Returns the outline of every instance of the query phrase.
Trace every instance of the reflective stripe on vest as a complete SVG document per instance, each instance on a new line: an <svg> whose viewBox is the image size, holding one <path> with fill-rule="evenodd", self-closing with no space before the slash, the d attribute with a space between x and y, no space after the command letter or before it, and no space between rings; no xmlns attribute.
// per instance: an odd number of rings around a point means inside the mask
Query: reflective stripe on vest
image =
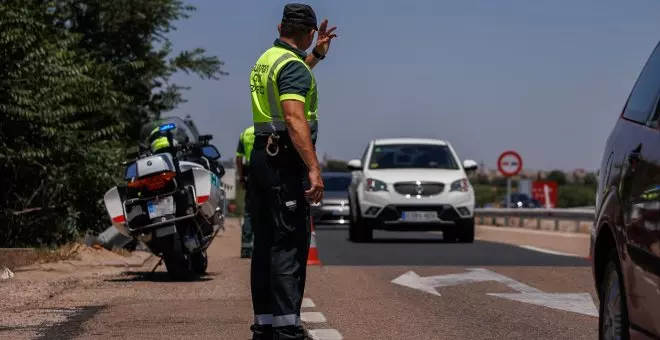
<svg viewBox="0 0 660 340"><path fill-rule="evenodd" d="M305 115L310 125L314 141L318 125L317 120L318 115L317 110L318 100L318 96L315 79L309 67L305 64L303 60L285 48L277 47L272 47L261 56L255 65L251 73L250 79L254 128L255 133L271 133L277 131L286 131L286 125L281 111L280 96L277 87L277 78L281 69L289 62L301 62L309 71L312 78L309 91L305 99Z"/></svg>

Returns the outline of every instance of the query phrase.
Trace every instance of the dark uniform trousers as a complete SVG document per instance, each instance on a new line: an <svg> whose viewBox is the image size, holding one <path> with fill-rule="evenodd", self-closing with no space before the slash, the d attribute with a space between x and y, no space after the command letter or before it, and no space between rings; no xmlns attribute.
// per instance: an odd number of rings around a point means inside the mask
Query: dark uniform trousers
<svg viewBox="0 0 660 340"><path fill-rule="evenodd" d="M252 256L253 246L253 237L252 222L250 210L250 195L246 193L244 201L244 209L245 211L243 224L241 230L241 258L248 258ZM249 174L249 165L245 165L244 170L246 174ZM249 176L246 176L246 182L249 187Z"/></svg>
<svg viewBox="0 0 660 340"><path fill-rule="evenodd" d="M305 335L300 318L300 313L306 278L306 265L310 239L309 204L304 195L307 179L307 169L287 134L280 134L279 144L279 153L275 156L266 155L267 136L256 136L253 150L250 157L251 161L248 189L254 238L254 247L251 265L251 288L255 322L252 326L253 339L304 339Z"/></svg>

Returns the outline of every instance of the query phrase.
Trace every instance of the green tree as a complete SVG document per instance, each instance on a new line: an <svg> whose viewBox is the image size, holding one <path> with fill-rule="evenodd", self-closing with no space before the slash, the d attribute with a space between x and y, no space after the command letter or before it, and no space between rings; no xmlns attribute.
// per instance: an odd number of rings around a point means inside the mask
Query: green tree
<svg viewBox="0 0 660 340"><path fill-rule="evenodd" d="M498 202L503 199L503 195L497 187L489 185L477 184L472 184L475 192L475 203L480 207L484 206L484 205Z"/></svg>
<svg viewBox="0 0 660 340"><path fill-rule="evenodd" d="M563 171L559 170L553 170L546 176L546 180L550 181L554 181L556 182L558 186L566 185L567 183L567 177L565 173Z"/></svg>
<svg viewBox="0 0 660 340"><path fill-rule="evenodd" d="M487 175L479 173L475 176L474 180L476 184L487 185L491 184L491 182Z"/></svg>
<svg viewBox="0 0 660 340"><path fill-rule="evenodd" d="M81 34L78 48L98 62L112 64L112 76L114 87L131 98L131 105L124 108L121 112L125 130L124 135L128 143L134 143L138 139L140 126L147 121L160 117L161 113L170 111L185 101L181 92L189 88L171 82L172 75L178 71L196 74L205 79L215 79L228 73L221 70L223 63L216 56L207 56L205 50L201 48L183 51L172 57L172 45L166 34L175 29L174 22L188 18L195 8L180 0L57 0L54 11L58 18L55 22L60 29Z"/></svg>
<svg viewBox="0 0 660 340"><path fill-rule="evenodd" d="M109 164L116 162L120 149L114 138L120 127L117 123L118 107L128 99L113 89L108 67L98 64L71 49L79 39L78 35L54 29L52 25L53 17L47 5L23 1L7 1L0 4L0 111L2 118L0 125L0 227L0 246L18 246L32 244L50 244L72 239L77 235L82 220L92 225L99 220L92 217L101 215L99 200L104 191L99 184L110 183L113 177Z"/></svg>
<svg viewBox="0 0 660 340"><path fill-rule="evenodd" d="M73 239L86 229L100 230L109 224L102 200L104 192L118 181L122 168L117 166L125 148L136 145L141 125L184 102L183 92L186 88L172 83L170 78L176 71L193 72L206 79L215 79L226 73L221 70L222 62L199 48L173 55L167 33L174 29L171 23L186 18L194 8L179 0L63 0L43 1L10 0L0 2L0 157L0 245L8 246L58 243Z"/></svg>
<svg viewBox="0 0 660 340"><path fill-rule="evenodd" d="M582 185L565 185L558 187L558 208L565 208L576 207L591 206L595 205L595 190L594 188Z"/></svg>
<svg viewBox="0 0 660 340"><path fill-rule="evenodd" d="M596 173L587 173L583 179L583 184L587 186L594 187L594 188L597 187L597 178L595 174Z"/></svg>

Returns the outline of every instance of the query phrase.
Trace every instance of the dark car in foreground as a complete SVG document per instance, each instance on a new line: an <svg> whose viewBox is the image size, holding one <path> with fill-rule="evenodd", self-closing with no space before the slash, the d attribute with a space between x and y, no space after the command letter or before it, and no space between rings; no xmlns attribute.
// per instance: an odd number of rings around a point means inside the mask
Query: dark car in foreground
<svg viewBox="0 0 660 340"><path fill-rule="evenodd" d="M660 339L660 256L660 132L658 119L660 115L660 49L657 45L641 72L617 121L607 140L600 167L598 190L596 196L596 216L591 233L590 256L592 260L592 269L600 302L599 323L599 339Z"/></svg>
<svg viewBox="0 0 660 340"><path fill-rule="evenodd" d="M352 176L350 172L324 172L322 176L324 184L324 198L320 204L312 206L312 214L316 224L346 224L350 215L350 207L348 203L348 188L352 180Z"/></svg>

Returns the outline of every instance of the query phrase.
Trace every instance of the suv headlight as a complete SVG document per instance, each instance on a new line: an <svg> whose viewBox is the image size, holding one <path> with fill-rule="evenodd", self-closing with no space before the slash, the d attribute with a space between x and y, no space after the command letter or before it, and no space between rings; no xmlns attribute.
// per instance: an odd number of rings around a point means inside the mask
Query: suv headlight
<svg viewBox="0 0 660 340"><path fill-rule="evenodd" d="M383 191L388 191L386 183L382 181L375 179L371 178L367 178L366 181L365 185L366 191L372 192Z"/></svg>
<svg viewBox="0 0 660 340"><path fill-rule="evenodd" d="M469 189L469 184L467 179L463 178L455 181L451 183L450 190L450 192L456 192L454 191L461 192L467 192Z"/></svg>

